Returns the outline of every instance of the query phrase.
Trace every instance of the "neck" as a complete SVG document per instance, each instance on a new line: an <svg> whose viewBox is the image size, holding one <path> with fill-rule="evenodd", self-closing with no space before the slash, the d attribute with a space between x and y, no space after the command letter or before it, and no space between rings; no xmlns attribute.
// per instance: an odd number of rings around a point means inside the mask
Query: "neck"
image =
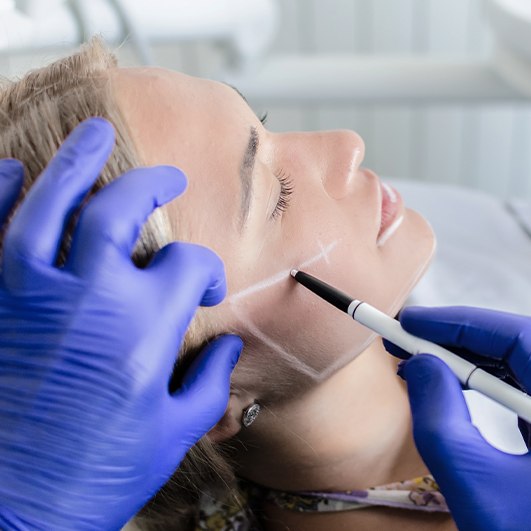
<svg viewBox="0 0 531 531"><path fill-rule="evenodd" d="M338 491L370 487L407 479L429 473L415 447L411 430L411 417L405 384L396 374L397 361L387 353L379 338L356 359L302 398L271 410L263 410L252 428L243 432L240 439L246 450L239 455L239 474L259 484L272 488L291 491L303 490Z"/></svg>

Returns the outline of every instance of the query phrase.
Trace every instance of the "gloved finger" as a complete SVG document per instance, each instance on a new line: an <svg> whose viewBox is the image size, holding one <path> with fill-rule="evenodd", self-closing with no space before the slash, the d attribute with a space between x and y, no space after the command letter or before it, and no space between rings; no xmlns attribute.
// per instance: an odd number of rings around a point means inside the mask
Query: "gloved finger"
<svg viewBox="0 0 531 531"><path fill-rule="evenodd" d="M203 246L179 242L174 242L167 245L158 252L148 266L141 273L147 276L150 283L149 290L157 301L158 319L166 325L158 330L159 338L169 347L154 361L152 352L148 349L141 349L131 354L131 364L140 367L150 367L145 371L145 376L148 380L157 374L171 374L184 337L199 305L206 300L206 304L217 304L225 297L226 288L223 262L214 252ZM165 338L160 337L162 333L166 334Z"/></svg>
<svg viewBox="0 0 531 531"><path fill-rule="evenodd" d="M518 418L518 427L524 441L528 449L531 449L531 424L530 424L526 421L520 418Z"/></svg>
<svg viewBox="0 0 531 531"><path fill-rule="evenodd" d="M172 395L175 404L173 422L176 430L175 435L175 442L183 434L183 426L188 426L189 439L184 442L189 449L198 439L212 428L222 417L227 407L230 393L230 382L231 374L240 356L243 346L243 341L236 335L226 335L218 338L209 344L195 359L184 376L181 387Z"/></svg>
<svg viewBox="0 0 531 531"><path fill-rule="evenodd" d="M403 365L402 374L407 382L413 422L413 429L415 442L427 466L437 479L451 463L453 467L460 463L467 463L469 447L477 450L478 445L488 447L476 428L472 425L469 412L458 380L445 363L434 356L427 354L415 355Z"/></svg>
<svg viewBox="0 0 531 531"><path fill-rule="evenodd" d="M515 340L527 329L531 328L531 318L515 314L473 307L459 306L427 308L427 307L412 306L403 309L400 314L400 321L405 330L415 335L440 344L444 344L450 347L461 347L480 355L500 359L508 359L520 342ZM531 341L527 338L527 356L531 356Z"/></svg>
<svg viewBox="0 0 531 531"><path fill-rule="evenodd" d="M54 265L63 235L64 227L73 211L77 207L100 173L112 150L114 142L114 130L111 124L102 118L92 118L83 122L73 130L26 196L8 229L4 241L3 266L5 279L8 284L12 272L17 274L26 261Z"/></svg>
<svg viewBox="0 0 531 531"><path fill-rule="evenodd" d="M173 312L176 319L184 317L183 309L188 306L190 319L191 319L198 305L207 306L213 306L219 304L224 298L226 294L226 282L224 264L217 254L208 248L203 246L189 243L173 242L159 251L145 270L153 276L167 295L167 300L174 303L167 307ZM188 327L189 321L183 326Z"/></svg>
<svg viewBox="0 0 531 531"><path fill-rule="evenodd" d="M451 307L433 308L411 307L402 310L400 316L401 323L404 328L415 335L440 343L465 348L482 356L489 356L493 358L506 360L521 385L529 392L531 388L531 317L510 313L471 307Z"/></svg>
<svg viewBox="0 0 531 531"><path fill-rule="evenodd" d="M505 378L510 376L507 364L502 360L486 357L473 353L466 349L449 345L440 345L464 359L471 362L499 378ZM410 354L393 343L382 337L382 342L386 350L391 354L400 359L406 360L410 358L412 354Z"/></svg>
<svg viewBox="0 0 531 531"><path fill-rule="evenodd" d="M11 210L20 194L23 182L24 174L24 168L21 162L15 159L4 159L0 161L0 227L4 224Z"/></svg>
<svg viewBox="0 0 531 531"><path fill-rule="evenodd" d="M406 360L410 358L412 354L410 354L385 338L382 338L382 342L384 347L388 352L394 356L400 358L398 359Z"/></svg>
<svg viewBox="0 0 531 531"><path fill-rule="evenodd" d="M125 258L130 258L142 227L153 210L180 195L186 187L186 179L182 171L172 166L158 166L150 168L138 168L128 172L109 184L95 195L82 211L76 228L69 257L65 268L80 276L86 278L95 274L102 268L113 270L123 263Z"/></svg>

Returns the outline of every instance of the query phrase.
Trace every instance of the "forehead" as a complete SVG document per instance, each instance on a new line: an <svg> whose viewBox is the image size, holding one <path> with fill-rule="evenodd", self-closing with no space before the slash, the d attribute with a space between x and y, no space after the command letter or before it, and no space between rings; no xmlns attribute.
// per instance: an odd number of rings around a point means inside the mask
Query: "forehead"
<svg viewBox="0 0 531 531"><path fill-rule="evenodd" d="M220 133L224 126L230 126L232 122L245 112L245 105L242 99L229 87L221 83L194 77L161 68L123 68L115 69L112 76L112 84L118 103L133 131L139 149L142 153L144 161L149 164L158 164L173 151L177 150L180 156L190 146L192 136L196 145L199 139L208 144ZM157 142L151 142L156 138Z"/></svg>
<svg viewBox="0 0 531 531"><path fill-rule="evenodd" d="M218 82L196 78L180 73L158 68L124 68L113 71L111 82L116 101L130 129L133 140L143 163L147 165L168 164L181 168L187 176L188 184L187 191L168 206L170 216L176 224L188 226L187 234L183 236L180 230L175 231L176 238L185 238L210 247L220 254L224 254L230 246L228 238L235 235L234 228L238 214L240 188L239 169L249 134L249 126L253 113L238 94L230 87ZM220 239L220 233L227 237Z"/></svg>

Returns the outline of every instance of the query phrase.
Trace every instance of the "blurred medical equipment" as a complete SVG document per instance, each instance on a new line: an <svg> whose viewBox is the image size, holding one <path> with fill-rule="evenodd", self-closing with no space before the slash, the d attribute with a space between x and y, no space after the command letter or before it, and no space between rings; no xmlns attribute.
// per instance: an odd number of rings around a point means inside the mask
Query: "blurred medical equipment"
<svg viewBox="0 0 531 531"><path fill-rule="evenodd" d="M221 418L229 398L230 374L241 352L242 341L234 336L222 336L197 356L175 391L169 387L173 367L189 322L199 304L213 306L223 299L226 289L223 263L212 251L196 245L174 242L161 249L145 269L135 268L130 256L143 223L155 208L177 197L187 185L181 170L168 166L135 169L120 177L89 200L80 214L68 259L62 269L54 266L67 218L81 202L99 174L114 145L114 130L108 122L98 118L88 120L75 129L25 198L9 226L4 239L0 285L0 528L7 529L119 529L167 482L191 446ZM22 165L13 161L0 161L0 222L4 222L22 186Z"/></svg>
<svg viewBox="0 0 531 531"><path fill-rule="evenodd" d="M407 57L368 55L324 54L281 56L266 59L252 77L235 75L231 80L251 99L307 102L340 101L383 104L410 103L420 104L435 103L472 103L504 101L522 101L531 97L531 8L528 0L485 0L493 27L499 36L499 53L496 61L434 59L430 57L412 55ZM506 60L516 61L515 55L523 50L527 52L520 58L525 60L527 92L523 90L522 84L513 84L514 75L501 76L500 73L507 73Z"/></svg>
<svg viewBox="0 0 531 531"><path fill-rule="evenodd" d="M531 97L531 3L526 0L487 0L489 20L497 36L494 58L495 70L502 75L512 86Z"/></svg>
<svg viewBox="0 0 531 531"><path fill-rule="evenodd" d="M126 40L133 45L141 64L151 64L153 60L150 44L164 41L181 42L193 39L203 39L223 43L230 52L230 56L234 64L243 68L263 54L273 38L275 26L275 5L273 0L222 0L214 2L206 0L97 0L0 0L0 52L16 53L26 51L79 45L95 34L100 34L110 43L119 44Z"/></svg>
<svg viewBox="0 0 531 531"><path fill-rule="evenodd" d="M459 529L478 529L489 531L512 529L529 529L529 490L531 486L531 454L516 456L500 452L486 443L470 421L470 416L458 381L447 367L433 356L414 356L401 367L399 374L407 381L413 419L415 443L439 485ZM399 319L406 330L413 334L446 346L451 349L464 349L482 356L506 361L524 389L531 393L531 317L473 308L412 308L405 308Z"/></svg>
<svg viewBox="0 0 531 531"><path fill-rule="evenodd" d="M279 26L277 2L273 0L225 0L214 2L206 0L35 0L0 0L0 52L16 53L25 50L77 45L99 32L108 42L119 43L125 40L133 45L141 64L153 64L150 43L199 39L227 44L232 52L223 74L250 99L287 102L354 101L364 103L408 103L526 100L531 95L531 6L526 0L485 0L490 21L498 37L496 61L473 61L439 60L422 56L398 57L361 56L352 54L267 55ZM516 72L517 68L525 70L525 74Z"/></svg>

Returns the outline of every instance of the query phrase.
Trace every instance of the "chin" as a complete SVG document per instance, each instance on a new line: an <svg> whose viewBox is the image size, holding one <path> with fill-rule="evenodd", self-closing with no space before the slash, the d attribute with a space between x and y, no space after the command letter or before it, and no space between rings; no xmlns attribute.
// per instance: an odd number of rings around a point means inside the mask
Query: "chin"
<svg viewBox="0 0 531 531"><path fill-rule="evenodd" d="M437 245L437 241L432 227L428 221L419 213L411 209L407 209L406 214L408 232L403 234L402 238L397 238L395 243L401 256L408 255L415 258L410 264L410 268L407 274L407 281L404 282L394 299L388 307L388 315L396 317L403 306L409 295L414 288L427 271L435 255Z"/></svg>
<svg viewBox="0 0 531 531"><path fill-rule="evenodd" d="M411 209L407 209L408 215L416 218L417 229L417 233L416 237L417 241L421 242L423 253L420 257L419 264L419 268L415 284L417 283L427 270L434 258L437 247L437 240L433 228L427 219L416 211Z"/></svg>

